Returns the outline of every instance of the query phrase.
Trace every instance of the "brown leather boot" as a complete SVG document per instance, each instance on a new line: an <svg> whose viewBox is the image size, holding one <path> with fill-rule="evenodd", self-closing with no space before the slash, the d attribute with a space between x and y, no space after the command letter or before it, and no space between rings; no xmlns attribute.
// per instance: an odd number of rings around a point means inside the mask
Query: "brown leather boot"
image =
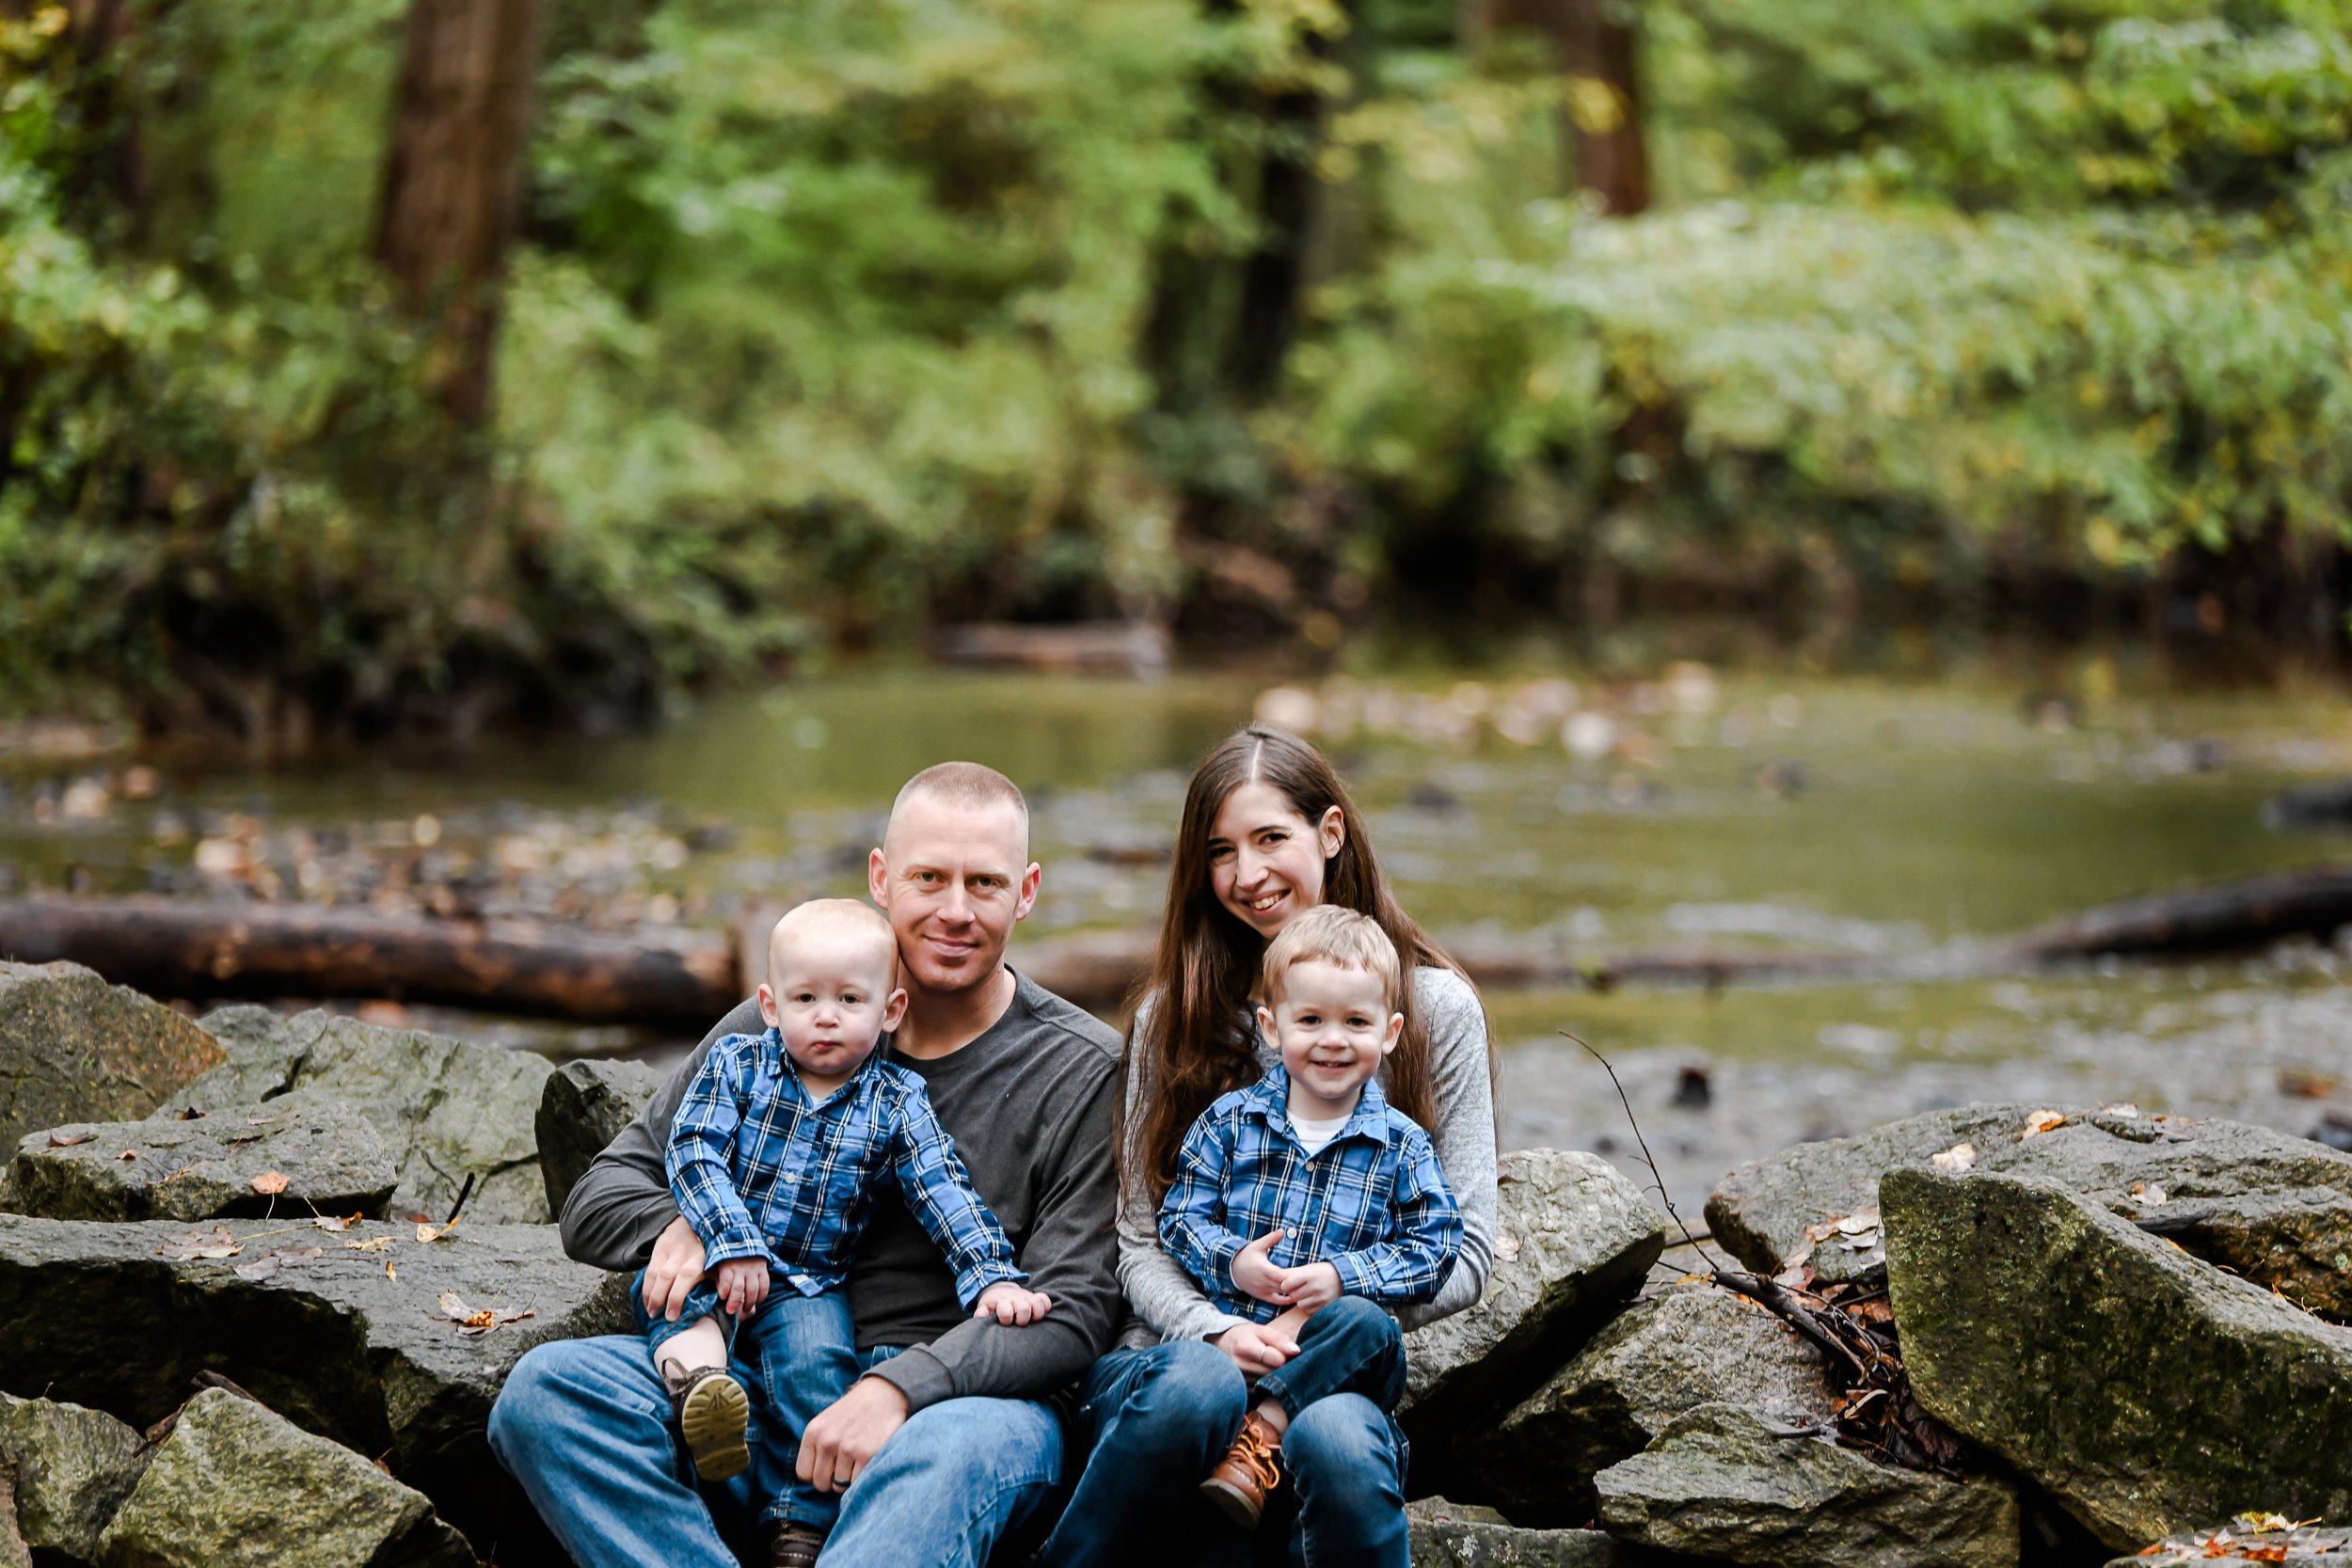
<svg viewBox="0 0 2352 1568"><path fill-rule="evenodd" d="M723 1368L704 1368L686 1370L674 1359L665 1362L661 1371L670 1387L673 1408L698 1476L707 1481L723 1481L740 1473L750 1463L746 1438L749 1402L742 1386Z"/></svg>
<svg viewBox="0 0 2352 1568"><path fill-rule="evenodd" d="M777 1526L769 1536L768 1568L815 1568L827 1535L811 1525L787 1521Z"/></svg>
<svg viewBox="0 0 2352 1568"><path fill-rule="evenodd" d="M1204 1497L1245 1531L1257 1528L1266 1495L1280 1483L1281 1475L1279 1460L1280 1437L1253 1411L1247 1415L1235 1441L1199 1489Z"/></svg>

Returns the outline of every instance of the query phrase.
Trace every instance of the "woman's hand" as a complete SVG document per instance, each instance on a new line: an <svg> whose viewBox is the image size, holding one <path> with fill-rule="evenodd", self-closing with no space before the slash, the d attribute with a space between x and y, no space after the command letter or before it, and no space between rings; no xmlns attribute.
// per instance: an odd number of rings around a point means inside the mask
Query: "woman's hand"
<svg viewBox="0 0 2352 1568"><path fill-rule="evenodd" d="M1043 1292L1032 1291L1009 1280L990 1286L977 1299L973 1315L977 1318L993 1318L1003 1325L1024 1325L1043 1320L1051 1308L1051 1298Z"/></svg>
<svg viewBox="0 0 2352 1568"><path fill-rule="evenodd" d="M1296 1340L1272 1324L1263 1326L1244 1323L1229 1329L1213 1342L1232 1359L1247 1379L1252 1380L1264 1373L1278 1370L1299 1352Z"/></svg>
<svg viewBox="0 0 2352 1568"><path fill-rule="evenodd" d="M1342 1292L1342 1282L1335 1266L1327 1262L1312 1262L1283 1272L1279 1277L1276 1301L1288 1303L1293 1308L1311 1313L1336 1301Z"/></svg>
<svg viewBox="0 0 2352 1568"><path fill-rule="evenodd" d="M1270 1263L1269 1251L1284 1237L1284 1230L1277 1228L1246 1244L1235 1257L1230 1271L1235 1289L1251 1297L1278 1305L1289 1305L1288 1297L1279 1293L1284 1272Z"/></svg>

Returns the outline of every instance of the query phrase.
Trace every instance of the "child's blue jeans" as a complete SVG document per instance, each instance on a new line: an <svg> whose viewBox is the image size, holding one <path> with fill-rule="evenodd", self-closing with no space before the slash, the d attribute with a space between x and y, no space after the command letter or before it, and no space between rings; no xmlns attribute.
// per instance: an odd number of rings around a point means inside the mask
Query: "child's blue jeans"
<svg viewBox="0 0 2352 1568"><path fill-rule="evenodd" d="M794 1522L829 1531L839 1511L840 1494L817 1491L794 1474L799 1441L809 1421L841 1397L859 1375L851 1318L845 1295L837 1291L804 1297L771 1269L769 1295L753 1316L732 1328L729 1366L755 1404L764 1406L765 1421L755 1411L751 1432L765 1429L789 1439L783 1444L752 1444L752 1494L760 1500L763 1522ZM692 1289L675 1321L651 1317L644 1306L642 1270L631 1286L631 1302L658 1373L663 1343L705 1316L716 1317L723 1330L736 1321L721 1315L719 1296L707 1280Z"/></svg>
<svg viewBox="0 0 2352 1568"><path fill-rule="evenodd" d="M1343 1296L1313 1313L1297 1333L1299 1354L1256 1381L1251 1404L1272 1398L1295 1419L1310 1403L1338 1393L1357 1393L1372 1401L1382 1412L1392 1412L1404 1394L1407 1366L1398 1322L1375 1304L1359 1297Z"/></svg>

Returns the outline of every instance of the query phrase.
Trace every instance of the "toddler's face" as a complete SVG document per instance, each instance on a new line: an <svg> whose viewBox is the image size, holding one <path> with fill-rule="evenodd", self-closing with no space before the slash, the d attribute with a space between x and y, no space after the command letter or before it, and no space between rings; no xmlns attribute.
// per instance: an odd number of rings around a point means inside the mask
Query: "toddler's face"
<svg viewBox="0 0 2352 1568"><path fill-rule="evenodd" d="M896 1025L904 1009L905 996L891 986L891 948L887 938L858 930L837 931L819 929L795 934L771 945L770 980L759 992L763 1018L780 1032L786 1050L803 1073L830 1079L852 1073L873 1050L880 1035Z"/></svg>
<svg viewBox="0 0 2352 1568"><path fill-rule="evenodd" d="M1391 1010L1379 975L1321 959L1309 959L1290 968L1270 1008L1262 1010L1261 1023L1277 1045L1295 1091L1303 1091L1332 1113L1352 1109L1361 1085L1375 1074L1382 1059L1393 1049L1403 1025L1403 1016Z"/></svg>

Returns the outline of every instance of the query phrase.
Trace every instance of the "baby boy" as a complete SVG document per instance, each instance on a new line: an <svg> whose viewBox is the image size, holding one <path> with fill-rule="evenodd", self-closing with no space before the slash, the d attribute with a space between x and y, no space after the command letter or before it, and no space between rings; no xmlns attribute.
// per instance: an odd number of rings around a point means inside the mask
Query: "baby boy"
<svg viewBox="0 0 2352 1568"><path fill-rule="evenodd" d="M707 1273L675 1320L647 1319L647 1338L699 1476L721 1481L750 1465L765 1522L777 1532L775 1561L813 1561L839 1502L794 1476L797 1444L809 1420L843 1395L860 1372L842 1283L882 1183L893 1183L953 1267L960 1300L976 1314L1024 1324L1046 1314L1048 1298L1026 1290L1009 1240L976 1191L917 1075L880 1058L876 1041L898 1023L908 998L891 984L896 945L886 919L862 902L835 899L803 903L776 923L769 945L769 979L756 993L766 1032L725 1037L714 1045L675 1116L664 1162L678 1208L703 1243ZM753 1382L785 1444L780 1452L752 1452L745 1442L751 1398L730 1369L722 1311L737 1320L733 1364L757 1371ZM642 1274L631 1295L644 1318Z"/></svg>

